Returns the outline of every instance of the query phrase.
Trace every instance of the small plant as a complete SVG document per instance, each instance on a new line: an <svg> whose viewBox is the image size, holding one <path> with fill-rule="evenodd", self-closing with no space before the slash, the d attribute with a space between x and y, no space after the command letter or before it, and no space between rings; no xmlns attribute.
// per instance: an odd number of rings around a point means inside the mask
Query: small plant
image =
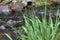
<svg viewBox="0 0 60 40"><path fill-rule="evenodd" d="M16 40L57 40L58 35L60 35L60 30L59 32L60 28L59 30L60 21L57 19L60 19L56 17L56 20L54 24L53 21L53 20L50 13L49 18L47 21L46 16L46 5L45 7L45 11L43 16L42 14L42 21L37 18L39 17L35 16L35 12L36 11L32 10L33 15L32 13L31 17L29 17L25 14L29 14L28 13L26 10L24 15L23 15L25 20L25 24L26 25L22 26L22 28L25 32L27 34L22 34L21 30L16 30L15 28L15 32L17 32L17 36ZM9 38L11 39L10 36ZM29 12L31 12L30 10Z"/></svg>
<svg viewBox="0 0 60 40"><path fill-rule="evenodd" d="M25 22L25 26L22 27L23 29L26 33L26 35L22 34L21 31L22 30L15 30L17 33L18 34L16 39L21 40L21 39L24 40L57 40L57 36L60 35L59 27L60 23L58 19L56 17L56 21L55 24L53 23L51 15L50 16L47 22L46 16L45 15L42 19L42 21L38 19L39 18L33 15L29 18L29 17L24 15Z"/></svg>

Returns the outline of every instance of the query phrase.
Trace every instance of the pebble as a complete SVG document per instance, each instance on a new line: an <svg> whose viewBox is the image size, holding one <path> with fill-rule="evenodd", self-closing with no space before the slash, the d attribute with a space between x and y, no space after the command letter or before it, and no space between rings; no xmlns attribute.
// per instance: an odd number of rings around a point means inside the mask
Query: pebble
<svg viewBox="0 0 60 40"><path fill-rule="evenodd" d="M8 20L7 23L8 24L12 25L17 23L15 22L17 21L12 20Z"/></svg>
<svg viewBox="0 0 60 40"><path fill-rule="evenodd" d="M19 25L23 24L23 21L19 21L11 20L11 19L7 21L7 24L12 25Z"/></svg>
<svg viewBox="0 0 60 40"><path fill-rule="evenodd" d="M9 6L5 5L6 6L1 5L0 8L0 14L9 15L11 11L9 8Z"/></svg>
<svg viewBox="0 0 60 40"><path fill-rule="evenodd" d="M60 16L60 10L57 10L57 12L56 16Z"/></svg>
<svg viewBox="0 0 60 40"><path fill-rule="evenodd" d="M2 30L6 29L4 25L1 25L0 28Z"/></svg>

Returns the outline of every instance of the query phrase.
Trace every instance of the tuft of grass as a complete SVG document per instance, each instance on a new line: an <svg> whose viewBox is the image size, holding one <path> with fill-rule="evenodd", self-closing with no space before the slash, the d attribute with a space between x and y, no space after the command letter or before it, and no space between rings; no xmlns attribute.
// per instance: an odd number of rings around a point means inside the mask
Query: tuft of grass
<svg viewBox="0 0 60 40"><path fill-rule="evenodd" d="M28 16L24 15L23 14L25 21L25 26L22 27L26 33L28 35L25 35L19 32L19 34L22 40L57 40L57 37L60 33L59 29L60 29L59 27L60 23L60 22L56 16L56 21L57 22L53 23L53 20L50 13L49 18L47 22L46 15L46 11L47 9L45 5L45 12L42 18L42 21L37 18L39 17L35 16L35 12L33 10L32 14L33 13L30 18Z"/></svg>
<svg viewBox="0 0 60 40"><path fill-rule="evenodd" d="M46 20L43 19L42 22L37 17L32 17L30 20L28 17L24 16L25 19L25 26L23 28L27 34L27 36L24 35L24 36L22 36L23 34L21 34L22 40L57 40L57 36L60 32L57 32L59 28L58 28L60 24L60 22L57 21L56 22L55 24L53 24L51 17L49 18L49 22L46 21ZM24 37L25 36L25 37Z"/></svg>
<svg viewBox="0 0 60 40"><path fill-rule="evenodd" d="M25 32L27 34L23 34L22 35L21 30L16 30L15 28L16 33L17 31L17 36L16 40L57 40L58 35L60 35L60 30L59 32L60 27L59 29L60 22L56 16L56 21L57 22L53 23L53 20L50 13L49 18L47 22L46 15L46 11L47 9L45 5L45 11L43 16L42 14L42 21L37 18L39 17L35 16L35 12L33 8L32 7L32 11L30 8L30 11L28 10L26 10L24 15L23 15L25 20L25 24L22 28ZM31 17L27 16L28 12L32 12L31 13L31 16L29 16Z"/></svg>
<svg viewBox="0 0 60 40"><path fill-rule="evenodd" d="M41 19L43 20L41 21L37 18L39 17L34 16L34 15L31 17L30 18L24 15L25 23L25 25L21 28L23 28L27 35L22 34L21 31L22 30L15 30L17 33L17 39L21 40L19 39L26 40L57 40L57 36L60 35L59 27L60 23L58 19L57 21L57 17L56 20L55 25L53 22L51 17L50 15L48 22L45 17ZM10 37L9 36L9 38L10 38Z"/></svg>

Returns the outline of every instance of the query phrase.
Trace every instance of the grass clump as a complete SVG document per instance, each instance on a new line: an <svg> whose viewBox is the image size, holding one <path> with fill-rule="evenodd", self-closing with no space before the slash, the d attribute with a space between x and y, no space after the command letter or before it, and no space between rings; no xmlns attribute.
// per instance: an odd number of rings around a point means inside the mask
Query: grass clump
<svg viewBox="0 0 60 40"><path fill-rule="evenodd" d="M50 17L48 22L45 20L44 19L41 21L36 17L32 17L30 20L28 17L24 16L25 20L25 26L23 28L27 34L27 36L24 35L23 37L21 33L22 40L57 40L57 36L60 32L58 32L59 28L59 26L60 22L58 21L57 20L55 24L54 25L51 18ZM24 38L24 36L25 36L25 37Z"/></svg>
<svg viewBox="0 0 60 40"><path fill-rule="evenodd" d="M59 40L57 38L60 35L60 31L59 30L60 30L59 25L60 25L60 21L57 19L57 17L56 17L56 20L55 23L53 23L53 19L52 19L51 14L49 15L49 19L48 20L46 19L46 7L45 7L45 12L44 12L44 15L42 16L42 21L38 19L38 17L37 16L35 16L35 12L33 10L31 11L33 14L31 15L31 17L28 17L29 16L23 15L25 20L25 25L22 28L26 34L23 34L21 33L21 30L15 30L17 32L17 37L16 40ZM28 12L26 11L25 14L28 14ZM30 11L29 12L30 12ZM33 12L32 11L33 11Z"/></svg>
<svg viewBox="0 0 60 40"><path fill-rule="evenodd" d="M25 20L25 25L21 28L24 30L25 34L24 33L22 34L21 30L14 30L17 32L17 36L16 40L59 40L57 38L60 34L60 30L59 32L60 28L59 27L60 23L59 18L56 17L56 20L54 24L53 21L53 20L50 13L49 18L47 21L46 16L46 11L45 12L43 16L42 17L42 21L37 18L39 17L35 16L35 11L31 12L33 13L31 16L31 17L26 16L25 14L23 15ZM27 11L25 13L29 14L27 12ZM46 8L45 6L45 11L46 9Z"/></svg>

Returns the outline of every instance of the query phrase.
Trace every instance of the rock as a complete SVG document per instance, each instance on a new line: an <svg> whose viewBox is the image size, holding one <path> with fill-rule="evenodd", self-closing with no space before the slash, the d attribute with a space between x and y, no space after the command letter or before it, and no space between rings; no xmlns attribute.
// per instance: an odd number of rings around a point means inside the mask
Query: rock
<svg viewBox="0 0 60 40"><path fill-rule="evenodd" d="M1 5L0 8L0 14L7 15L9 15L11 11L12 10L10 10L8 5Z"/></svg>
<svg viewBox="0 0 60 40"><path fill-rule="evenodd" d="M11 4L10 9L13 11L15 11L15 13L21 13L23 9L23 4L18 2L19 3L13 4Z"/></svg>
<svg viewBox="0 0 60 40"><path fill-rule="evenodd" d="M2 30L6 29L4 25L1 25L0 28L0 30Z"/></svg>
<svg viewBox="0 0 60 40"><path fill-rule="evenodd" d="M57 12L56 16L60 16L60 10L57 10Z"/></svg>
<svg viewBox="0 0 60 40"><path fill-rule="evenodd" d="M12 25L16 24L16 21L12 20L8 20L7 23L8 24Z"/></svg>
<svg viewBox="0 0 60 40"><path fill-rule="evenodd" d="M7 24L12 25L16 27L17 26L19 26L23 24L23 20L19 21L11 20L11 19L7 21Z"/></svg>

